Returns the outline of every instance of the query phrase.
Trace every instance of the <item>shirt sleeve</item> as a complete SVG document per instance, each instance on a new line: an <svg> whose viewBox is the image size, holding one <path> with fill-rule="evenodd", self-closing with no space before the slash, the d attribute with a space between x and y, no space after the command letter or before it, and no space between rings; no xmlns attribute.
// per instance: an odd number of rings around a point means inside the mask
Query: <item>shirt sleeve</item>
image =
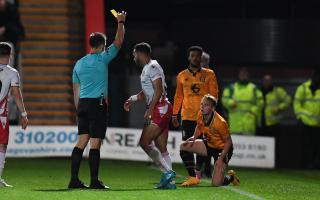
<svg viewBox="0 0 320 200"><path fill-rule="evenodd" d="M214 72L212 71L209 76L209 91L212 96L214 96L218 101L219 96L218 95L218 84L216 76Z"/></svg>
<svg viewBox="0 0 320 200"><path fill-rule="evenodd" d="M78 62L77 62L73 70L73 72L72 79L73 83L80 83L80 80L76 71L76 68L78 64Z"/></svg>
<svg viewBox="0 0 320 200"><path fill-rule="evenodd" d="M160 67L152 66L149 68L149 75L151 80L154 81L157 79L162 77L162 73L160 69L158 68Z"/></svg>
<svg viewBox="0 0 320 200"><path fill-rule="evenodd" d="M173 113L173 115L177 115L179 112L180 111L183 100L184 99L183 86L180 80L181 80L180 75L182 74L179 74L176 79L177 81L176 90L174 98Z"/></svg>
<svg viewBox="0 0 320 200"><path fill-rule="evenodd" d="M113 44L111 44L102 54L103 62L104 60L105 64L107 64L113 59L116 57L119 51L119 49Z"/></svg>
<svg viewBox="0 0 320 200"><path fill-rule="evenodd" d="M219 125L219 132L222 137L224 137L230 135L229 128L229 127L226 121L222 121Z"/></svg>
<svg viewBox="0 0 320 200"><path fill-rule="evenodd" d="M12 72L11 83L10 84L13 88L14 86L19 87L20 85L20 77L18 72L16 70L13 74Z"/></svg>

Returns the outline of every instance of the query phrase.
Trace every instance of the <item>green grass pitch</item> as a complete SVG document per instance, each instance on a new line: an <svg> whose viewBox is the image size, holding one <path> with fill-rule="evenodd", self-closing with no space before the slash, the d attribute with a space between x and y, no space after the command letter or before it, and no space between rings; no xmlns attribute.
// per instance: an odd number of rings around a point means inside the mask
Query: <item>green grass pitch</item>
<svg viewBox="0 0 320 200"><path fill-rule="evenodd" d="M194 200L201 199L217 199L221 200L226 199L275 199L279 200L296 199L320 199L320 171L275 170L244 169L240 168L236 169L241 181L241 185L237 187L232 186L216 188L210 187L210 179L204 180L199 186L188 188L183 188L179 186L176 190L157 190L152 187L159 181L160 173L143 162L116 161L110 160L101 160L100 177L111 189L106 191L96 190L74 190L70 191L66 189L69 178L69 159L62 158L38 159L7 159L4 177L14 188L0 188L0 200L20 200L66 199L70 200L77 199L93 200L108 199L116 200L121 199L136 199L169 200L174 199L185 200L190 199ZM88 160L83 160L81 167L81 171L80 178L88 184L89 177ZM179 175L185 176L186 172L182 165L173 165ZM179 176L176 181L178 186L185 178Z"/></svg>

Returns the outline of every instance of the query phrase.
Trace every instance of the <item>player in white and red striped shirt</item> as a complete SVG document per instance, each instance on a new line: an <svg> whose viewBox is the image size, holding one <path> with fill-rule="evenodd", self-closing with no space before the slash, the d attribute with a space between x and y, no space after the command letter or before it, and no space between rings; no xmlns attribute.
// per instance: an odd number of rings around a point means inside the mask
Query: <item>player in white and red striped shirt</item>
<svg viewBox="0 0 320 200"><path fill-rule="evenodd" d="M26 129L28 123L27 114L25 109L21 92L20 87L20 80L18 71L8 65L10 59L11 49L12 48L10 44L4 42L0 42L0 123L0 182L0 187L11 187L1 178L4 167L5 159L5 155L9 139L9 132L8 109L8 94L11 89L15 101L21 114L21 119L22 129Z"/></svg>

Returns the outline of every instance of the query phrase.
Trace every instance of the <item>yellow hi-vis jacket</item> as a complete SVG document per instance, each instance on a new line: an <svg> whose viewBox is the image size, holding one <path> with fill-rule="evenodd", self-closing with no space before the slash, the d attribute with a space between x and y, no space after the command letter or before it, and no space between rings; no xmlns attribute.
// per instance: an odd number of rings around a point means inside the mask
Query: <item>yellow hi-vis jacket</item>
<svg viewBox="0 0 320 200"><path fill-rule="evenodd" d="M313 95L312 92L310 88L311 82L311 80L308 81L302 84L297 88L294 98L294 111L297 119L302 121L305 125L316 127L320 127L320 89L317 89Z"/></svg>
<svg viewBox="0 0 320 200"><path fill-rule="evenodd" d="M224 89L222 97L222 103L224 107L228 110L229 117L230 133L239 133L253 135L256 131L256 127L260 125L261 120L261 113L264 101L263 102L262 92L253 83L243 84L237 83L232 84L228 87Z"/></svg>
<svg viewBox="0 0 320 200"><path fill-rule="evenodd" d="M275 125L280 123L282 118L283 118L282 114L282 110L283 111L289 107L291 102L291 98L283 88L279 87L274 87L274 89L268 93L266 95L264 101L265 99L265 108L264 112L265 116L265 122L266 126L270 126Z"/></svg>

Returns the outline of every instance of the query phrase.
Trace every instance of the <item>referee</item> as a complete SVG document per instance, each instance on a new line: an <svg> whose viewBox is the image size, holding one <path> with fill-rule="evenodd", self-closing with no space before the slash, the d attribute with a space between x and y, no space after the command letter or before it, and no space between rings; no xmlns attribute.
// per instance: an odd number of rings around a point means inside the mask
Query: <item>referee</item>
<svg viewBox="0 0 320 200"><path fill-rule="evenodd" d="M108 65L112 59L116 56L123 42L125 30L124 26L126 17L126 12L122 11L117 17L118 27L114 42L106 50L106 37L104 33L95 32L90 35L89 41L91 49L90 53L77 61L73 71L73 82L74 102L77 110L78 128L78 141L72 152L71 159L71 179L68 187L69 189L82 188L89 188L79 179L78 175L84 149L85 149L90 140L89 164L90 168L91 182L89 187L93 189L108 189L109 187L104 185L103 182L98 179L98 175L100 159L100 149L102 141L105 137L107 126L107 97L108 69Z"/></svg>

